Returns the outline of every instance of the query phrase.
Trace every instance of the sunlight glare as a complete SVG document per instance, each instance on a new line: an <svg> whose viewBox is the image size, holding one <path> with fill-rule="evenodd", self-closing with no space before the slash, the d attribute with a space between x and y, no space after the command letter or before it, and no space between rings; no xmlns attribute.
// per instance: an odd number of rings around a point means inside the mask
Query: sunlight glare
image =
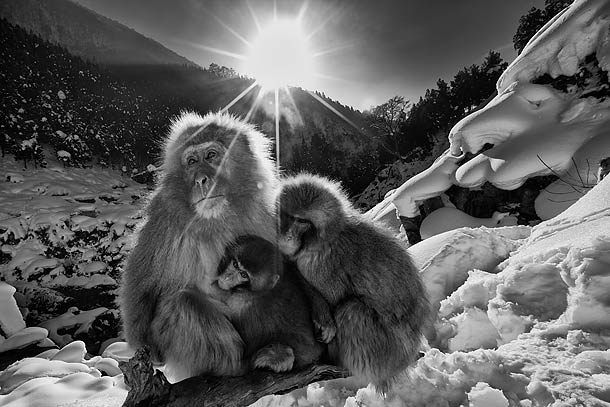
<svg viewBox="0 0 610 407"><path fill-rule="evenodd" d="M272 90L285 86L309 86L313 77L313 57L309 50L306 36L302 31L297 20L286 20L274 20L270 25L263 27L257 38L252 41L247 59L247 72L255 78L264 89Z"/></svg>

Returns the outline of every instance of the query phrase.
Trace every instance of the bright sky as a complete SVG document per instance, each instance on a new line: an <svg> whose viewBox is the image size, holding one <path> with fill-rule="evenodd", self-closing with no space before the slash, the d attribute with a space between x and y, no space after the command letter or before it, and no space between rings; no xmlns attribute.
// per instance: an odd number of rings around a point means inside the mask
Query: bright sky
<svg viewBox="0 0 610 407"><path fill-rule="evenodd" d="M308 0L248 0L75 0L101 14L123 23L204 67L213 62L247 72L249 64L236 56L247 56L258 32L272 22L276 3L278 19L294 19L301 13L301 29L305 34L313 58L314 76L301 86L323 92L328 96L359 109L365 109L383 102L397 94L415 101L440 78L448 80L461 68L481 61L491 49L499 51L509 63L516 55L512 46L512 39L520 17L532 7L543 7L543 0Z"/></svg>

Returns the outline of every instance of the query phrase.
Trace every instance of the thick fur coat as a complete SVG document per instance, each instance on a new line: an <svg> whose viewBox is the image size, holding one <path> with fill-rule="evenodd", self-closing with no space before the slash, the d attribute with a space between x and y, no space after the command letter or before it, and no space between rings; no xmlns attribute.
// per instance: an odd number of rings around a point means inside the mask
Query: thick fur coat
<svg viewBox="0 0 610 407"><path fill-rule="evenodd" d="M214 284L218 266L227 245L241 235L253 233L275 242L274 195L277 183L273 162L269 157L270 142L251 126L228 115L220 114L209 114L203 117L192 113L185 113L173 123L164 150L163 173L146 209L146 217L124 270L119 298L125 337L132 347L150 346L155 357L174 369L176 378L183 378L198 374L233 375L243 372L243 342L228 318L221 302L219 290ZM209 180L224 193L223 205L208 214L195 208L190 199L193 187L187 172L184 155L188 148L216 144L221 160Z"/></svg>

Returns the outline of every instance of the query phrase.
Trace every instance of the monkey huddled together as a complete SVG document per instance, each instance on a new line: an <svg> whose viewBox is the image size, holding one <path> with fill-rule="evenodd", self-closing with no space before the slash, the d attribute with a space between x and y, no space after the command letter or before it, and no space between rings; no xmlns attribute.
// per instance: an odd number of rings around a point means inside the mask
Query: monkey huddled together
<svg viewBox="0 0 610 407"><path fill-rule="evenodd" d="M125 267L119 298L126 339L135 348L146 345L151 348L153 357L177 380L200 374L241 375L254 368L266 368L279 372L302 367L324 358L375 384L380 391L385 391L402 371L417 358L428 313L426 294L417 270L406 252L384 228L365 219L351 204L339 185L323 177L305 174L278 179L269 151L270 142L252 126L228 115L211 113L203 117L188 112L174 122L164 149L163 173L146 209L146 217Z"/></svg>

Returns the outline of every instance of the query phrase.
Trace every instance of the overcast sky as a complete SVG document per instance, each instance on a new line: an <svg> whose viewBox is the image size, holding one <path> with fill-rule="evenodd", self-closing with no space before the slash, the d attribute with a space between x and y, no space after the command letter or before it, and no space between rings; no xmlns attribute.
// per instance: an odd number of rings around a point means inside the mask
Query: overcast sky
<svg viewBox="0 0 610 407"><path fill-rule="evenodd" d="M498 50L508 63L516 56L511 42L520 17L532 7L543 8L543 0L314 0L307 1L277 0L277 12L280 17L295 17L307 2L302 21L303 30L310 34L310 48L323 54L316 58L318 76L314 87L330 97L359 109L365 109L383 102L394 95L400 95L415 101L440 78L448 80L462 67L481 62L489 50ZM262 26L273 18L274 0L75 0L90 9L123 23L204 67L213 62L244 71L243 60L211 50L243 55L247 53L245 41L251 41L257 33L257 23Z"/></svg>

